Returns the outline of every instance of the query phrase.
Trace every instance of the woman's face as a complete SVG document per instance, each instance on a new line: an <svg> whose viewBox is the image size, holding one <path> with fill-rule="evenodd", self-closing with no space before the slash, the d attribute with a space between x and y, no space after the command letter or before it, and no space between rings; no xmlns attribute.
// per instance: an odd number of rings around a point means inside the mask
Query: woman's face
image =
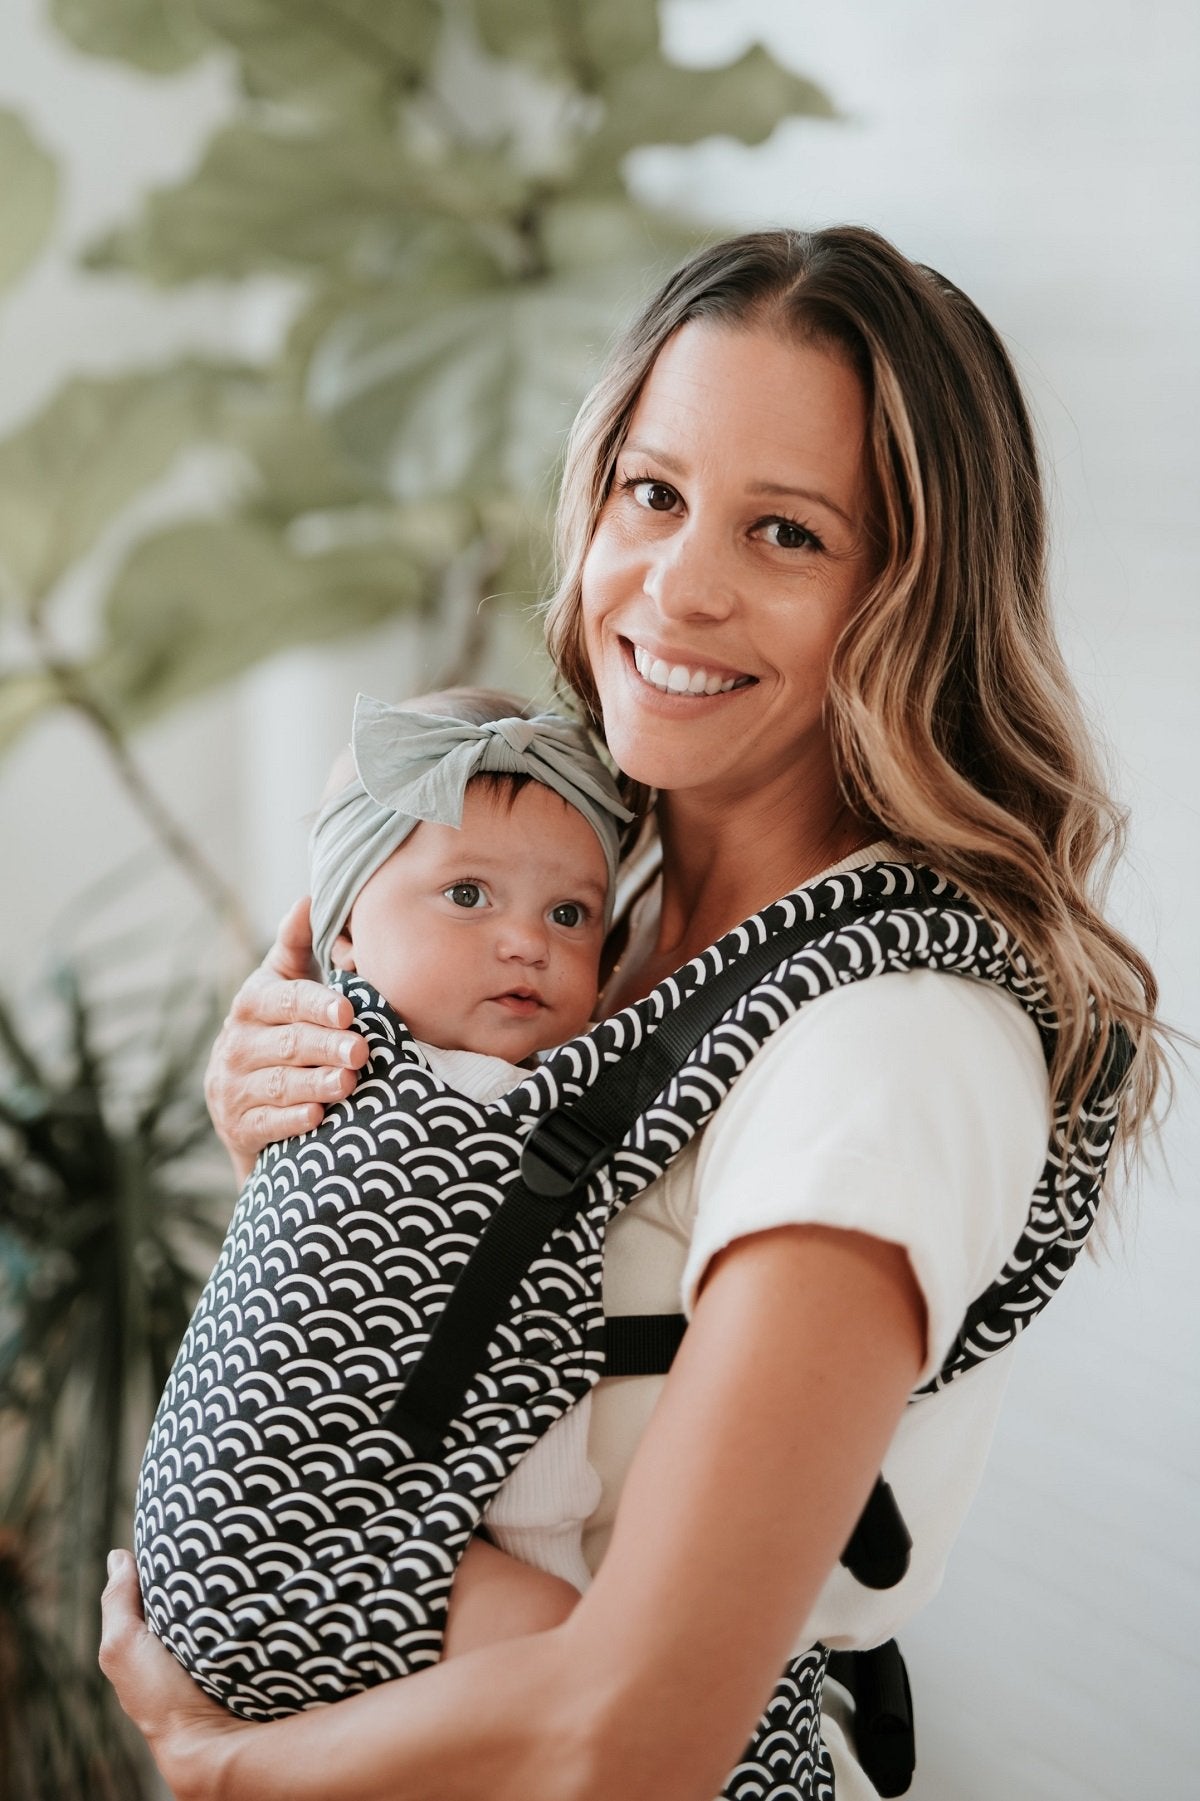
<svg viewBox="0 0 1200 1801"><path fill-rule="evenodd" d="M606 740L625 773L663 791L697 790L727 801L778 789L781 799L802 792L806 776L829 778L831 754L822 716L831 651L871 577L866 462L866 408L861 383L849 364L823 347L762 330L691 321L661 350L638 400L582 572L585 647L600 695Z"/></svg>

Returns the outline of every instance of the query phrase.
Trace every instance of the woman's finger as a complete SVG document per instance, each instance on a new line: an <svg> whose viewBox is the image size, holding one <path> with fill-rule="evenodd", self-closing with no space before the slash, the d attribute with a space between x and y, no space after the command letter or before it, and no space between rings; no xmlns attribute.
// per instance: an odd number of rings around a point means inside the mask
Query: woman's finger
<svg viewBox="0 0 1200 1801"><path fill-rule="evenodd" d="M347 996L336 994L323 984L294 978L275 980L265 966L247 980L234 998L229 1017L232 1022L274 1025L295 1024L346 1027L354 1014Z"/></svg>
<svg viewBox="0 0 1200 1801"><path fill-rule="evenodd" d="M145 1737L156 1738L169 1728L180 1713L188 1715L212 1708L179 1664L145 1626L135 1561L128 1551L114 1551L109 1559L110 1578L101 1598L102 1632L99 1650L99 1665L115 1690L122 1707Z"/></svg>
<svg viewBox="0 0 1200 1801"><path fill-rule="evenodd" d="M265 961L275 974L287 980L306 979L313 975L313 958L309 896L302 896L284 915L277 929L276 938Z"/></svg>
<svg viewBox="0 0 1200 1801"><path fill-rule="evenodd" d="M257 1075L278 1070L289 1076L295 1072L316 1072L359 1069L364 1066L370 1054L365 1040L356 1030L337 1031L309 1024L262 1025L245 1022L232 1022L223 1032L225 1073L238 1084L239 1094ZM261 1088L254 1098L261 1100L324 1098L318 1089L306 1091Z"/></svg>

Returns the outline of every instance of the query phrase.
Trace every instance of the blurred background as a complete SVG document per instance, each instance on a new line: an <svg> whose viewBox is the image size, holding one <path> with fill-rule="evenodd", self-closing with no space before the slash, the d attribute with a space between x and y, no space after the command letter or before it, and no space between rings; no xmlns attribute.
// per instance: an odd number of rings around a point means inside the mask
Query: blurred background
<svg viewBox="0 0 1200 1801"><path fill-rule="evenodd" d="M545 529L564 432L612 334L660 274L704 237L755 224L868 223L967 288L1008 339L1036 407L1052 490L1060 628L1134 822L1114 912L1157 964L1168 1020L1200 1028L1194 897L1200 886L1196 777L1200 227L1200 13L1191 0L1009 0L1003 9L880 0L297 0L3 0L0 33L0 903L7 952L0 993L0 1795L19 1801L153 1794L92 1677L103 1552L129 1537L130 1478L156 1396L233 1196L202 1119L199 1070L229 990L304 882L306 823L360 687L386 697L479 675L549 696L535 607L548 571ZM1198 1571L1197 1099L1193 1065L1124 1230L1082 1267L1024 1343L985 1483L938 1599L904 1636L918 1712L918 1801L1120 1801L1195 1793Z"/></svg>

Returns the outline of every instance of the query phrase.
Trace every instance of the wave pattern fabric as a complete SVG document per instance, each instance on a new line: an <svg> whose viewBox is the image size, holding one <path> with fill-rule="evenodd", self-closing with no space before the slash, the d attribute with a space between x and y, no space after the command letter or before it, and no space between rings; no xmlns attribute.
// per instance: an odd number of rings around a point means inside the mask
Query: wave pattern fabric
<svg viewBox="0 0 1200 1801"><path fill-rule="evenodd" d="M148 1622L206 1692L246 1719L265 1720L345 1696L437 1661L455 1567L495 1492L532 1444L603 1375L602 1270L605 1226L700 1130L766 1039L800 1008L841 984L920 967L1001 983L1033 1017L1049 1050L1054 1029L1044 990L1012 939L938 876L903 865L872 864L793 892L742 924L639 1001L558 1050L513 1090L484 1106L453 1092L427 1068L402 1021L367 983L341 978L371 1052L355 1093L309 1134L266 1148L239 1199L222 1251L183 1341L152 1428L138 1484L135 1545ZM806 947L740 999L703 1040L589 1185L586 1205L548 1241L516 1289L437 1462L421 1462L386 1420L482 1230L517 1177L523 1142L542 1115L584 1093L603 1067L636 1048L687 995L768 935L862 899L879 909ZM971 1316L931 1391L1011 1342L1060 1284L1091 1226L1116 1116L1116 1096L1099 1087L1070 1137L1060 1116L1022 1238L1000 1278ZM818 1732L823 1651L791 1664L725 1796L832 1796L832 1779Z"/></svg>

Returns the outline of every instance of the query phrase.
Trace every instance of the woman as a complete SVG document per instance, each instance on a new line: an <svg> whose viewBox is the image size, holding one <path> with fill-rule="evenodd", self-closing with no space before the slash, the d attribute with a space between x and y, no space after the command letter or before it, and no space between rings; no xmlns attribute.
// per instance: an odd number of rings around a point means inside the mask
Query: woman
<svg viewBox="0 0 1200 1801"><path fill-rule="evenodd" d="M911 1391L935 1375L970 1301L991 1283L1021 1233L1055 1110L1076 1113L1119 1025L1137 1046L1120 1129L1128 1149L1147 1118L1160 1068L1150 970L1095 909L1089 883L1120 822L1102 788L1049 623L1044 587L1043 508L1031 430L1012 370L995 334L959 290L864 230L755 234L706 250L672 278L625 338L577 423L563 483L560 586L547 621L552 653L636 790L652 793L662 871L644 842L632 865L637 898L604 1006L624 1006L768 901L823 873L891 857L931 863L1012 933L1041 970L1060 1025L1049 1070L1032 1020L999 988L919 970L826 993L775 1034L703 1135L612 1227L605 1258L609 1312L669 1311L682 1289L693 1320L669 1377L599 1385L591 1447L606 1489L586 1547L596 1578L567 1623L281 1723L247 1728L207 1705L139 1626L128 1561L110 1587L104 1664L179 1795L522 1801L712 1801L737 1758L791 1648L879 1644L930 1594L980 1472L1011 1349L909 1409ZM236 1002L211 1066L213 1116L240 1169L270 1140L307 1128L352 1085L361 1049L342 1029L346 1006L309 981L306 921L298 908ZM888 1592L862 1591L835 1563L882 1464L915 1540L909 1576ZM838 1801L872 1795L832 1708L824 1726Z"/></svg>

